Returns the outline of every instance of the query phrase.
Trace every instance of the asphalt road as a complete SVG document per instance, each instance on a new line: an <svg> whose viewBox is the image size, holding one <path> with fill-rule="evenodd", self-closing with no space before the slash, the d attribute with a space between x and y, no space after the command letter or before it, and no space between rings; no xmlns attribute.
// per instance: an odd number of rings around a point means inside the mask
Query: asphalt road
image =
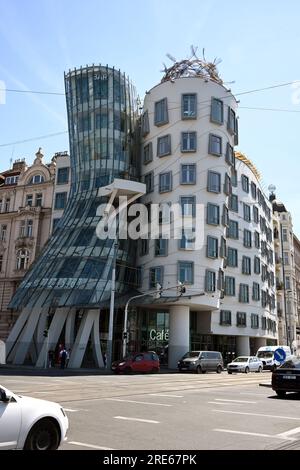
<svg viewBox="0 0 300 470"><path fill-rule="evenodd" d="M270 384L271 375L269 372L235 375L208 373L204 375L180 374L136 375L132 376L88 375L83 376L73 375L55 377L14 375L10 374L0 375L0 384L17 393L60 402L69 416L70 426L67 442L62 445L61 449L147 450L174 449L180 450L191 449L275 449L282 448L300 450L300 395L289 394L286 399L279 399L271 388L259 386L260 383Z"/></svg>

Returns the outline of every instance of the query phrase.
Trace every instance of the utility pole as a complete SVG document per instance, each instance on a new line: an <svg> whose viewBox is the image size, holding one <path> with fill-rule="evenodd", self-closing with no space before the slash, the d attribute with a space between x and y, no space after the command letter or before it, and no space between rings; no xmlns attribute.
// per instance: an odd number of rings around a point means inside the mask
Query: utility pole
<svg viewBox="0 0 300 470"><path fill-rule="evenodd" d="M46 328L43 333L43 335L46 339L46 347L45 351L44 368L46 369L48 365L48 357L49 341L49 336L48 331Z"/></svg>
<svg viewBox="0 0 300 470"><path fill-rule="evenodd" d="M114 253L112 263L112 267L111 290L110 305L109 326L107 350L106 368L110 369L112 364L113 338L114 315L115 292L116 265L117 254L118 250L118 241L116 240L114 244Z"/></svg>

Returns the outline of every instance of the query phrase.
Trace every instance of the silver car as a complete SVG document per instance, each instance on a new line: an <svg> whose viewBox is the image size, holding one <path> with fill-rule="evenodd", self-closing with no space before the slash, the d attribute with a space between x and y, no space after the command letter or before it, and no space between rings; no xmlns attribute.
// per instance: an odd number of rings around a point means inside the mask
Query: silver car
<svg viewBox="0 0 300 470"><path fill-rule="evenodd" d="M228 374L232 374L234 372L241 372L245 373L254 372L262 372L263 368L263 364L261 360L256 356L239 356L233 361L227 365L227 370Z"/></svg>

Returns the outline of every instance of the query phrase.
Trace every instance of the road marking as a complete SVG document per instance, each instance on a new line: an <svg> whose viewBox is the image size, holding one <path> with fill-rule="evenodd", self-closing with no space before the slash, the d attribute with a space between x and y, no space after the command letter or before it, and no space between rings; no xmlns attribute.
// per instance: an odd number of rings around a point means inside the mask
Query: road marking
<svg viewBox="0 0 300 470"><path fill-rule="evenodd" d="M243 395L252 395L250 396L254 395L253 396L265 397L267 396L263 393L259 393L245 392L241 392L238 394Z"/></svg>
<svg viewBox="0 0 300 470"><path fill-rule="evenodd" d="M107 447L94 445L75 441L68 441L65 443L78 446L82 446L95 449L104 450L115 450L115 449Z"/></svg>
<svg viewBox="0 0 300 470"><path fill-rule="evenodd" d="M206 402L209 404L220 405L232 405L232 403L224 402L219 402L211 401Z"/></svg>
<svg viewBox="0 0 300 470"><path fill-rule="evenodd" d="M283 437L279 434L275 435L271 435L267 434L250 432L238 431L231 430L227 429L220 429L216 428L218 429L213 429L213 431L220 432L235 434L246 435L260 437L284 439L285 440L291 440L295 441L296 439L293 438Z"/></svg>
<svg viewBox="0 0 300 470"><path fill-rule="evenodd" d="M292 435L300 433L300 427L296 427L298 428L294 428L288 431L278 434L277 433L277 437L287 438ZM296 440L295 438L294 440Z"/></svg>
<svg viewBox="0 0 300 470"><path fill-rule="evenodd" d="M243 412L224 410L214 409L211 411L222 413L227 413L252 416L264 417L280 419L287 419L300 421L300 418L294 417L283 416L277 415L270 415L266 414L254 413Z"/></svg>
<svg viewBox="0 0 300 470"><path fill-rule="evenodd" d="M174 405L158 403L147 402L131 400L124 399L112 398L105 398L105 400L121 402L134 403L139 404L150 405L157 406L161 406L170 407Z"/></svg>
<svg viewBox="0 0 300 470"><path fill-rule="evenodd" d="M72 412L77 412L81 410L66 408L62 408L65 410L63 411Z"/></svg>
<svg viewBox="0 0 300 470"><path fill-rule="evenodd" d="M115 416L114 419L118 419L132 421L142 422L155 424L159 424L161 422L157 421L144 419L139 418L135 418L120 416Z"/></svg>
<svg viewBox="0 0 300 470"><path fill-rule="evenodd" d="M185 396L177 395L167 394L151 393L153 394L147 394L150 396L167 397L174 398L182 398Z"/></svg>
<svg viewBox="0 0 300 470"><path fill-rule="evenodd" d="M218 401L227 402L238 403L242 403L255 404L258 402L252 401L239 400L223 399L219 399L217 398L214 400Z"/></svg>

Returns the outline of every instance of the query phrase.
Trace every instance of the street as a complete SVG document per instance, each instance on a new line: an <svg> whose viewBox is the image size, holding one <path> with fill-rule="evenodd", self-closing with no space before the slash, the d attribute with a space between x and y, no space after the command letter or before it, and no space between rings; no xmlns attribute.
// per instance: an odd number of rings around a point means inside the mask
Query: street
<svg viewBox="0 0 300 470"><path fill-rule="evenodd" d="M271 388L259 384L270 384L271 376L269 372L235 375L208 373L204 375L182 374L135 375L131 376L93 375L49 376L15 375L0 375L0 383L14 392L30 396L60 402L65 409L69 418L70 425L67 441L59 449L104 449L111 450L208 449L260 449L299 448L300 430L300 395L290 395L285 399L279 399Z"/></svg>

